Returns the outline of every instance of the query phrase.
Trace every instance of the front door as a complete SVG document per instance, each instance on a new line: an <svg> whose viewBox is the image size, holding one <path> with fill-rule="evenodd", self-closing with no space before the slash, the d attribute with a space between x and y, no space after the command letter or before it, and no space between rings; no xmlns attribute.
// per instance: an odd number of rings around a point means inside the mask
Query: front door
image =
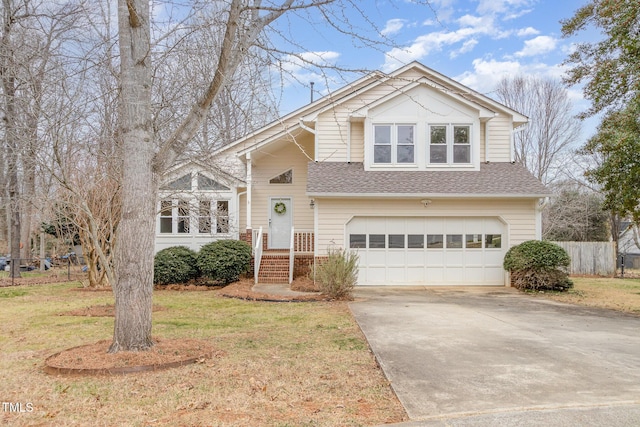
<svg viewBox="0 0 640 427"><path fill-rule="evenodd" d="M278 198L270 198L269 222L268 245L269 249L289 249L290 244L292 221L292 207L291 198Z"/></svg>

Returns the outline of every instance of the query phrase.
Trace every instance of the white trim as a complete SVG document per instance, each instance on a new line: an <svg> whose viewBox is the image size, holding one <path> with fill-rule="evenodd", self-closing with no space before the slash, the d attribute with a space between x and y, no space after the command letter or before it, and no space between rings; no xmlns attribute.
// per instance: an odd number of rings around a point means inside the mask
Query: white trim
<svg viewBox="0 0 640 427"><path fill-rule="evenodd" d="M492 111L486 107L482 107L483 103L512 117L512 123L528 123L528 118L520 113L487 97L416 61L398 69L388 75L379 71L374 71L359 79L321 98L274 121L226 146L214 151L213 156L225 151L231 150L238 145L257 137L278 125L282 126L284 122L299 117L308 122L314 120L323 112L331 109L371 89L386 83L411 69L416 69L427 74L419 80L439 80L443 83L434 82L434 84L442 85L449 96L458 97L466 103L478 104L477 108L481 108ZM252 146L247 149L241 150L239 154L243 154L247 150L256 149ZM299 126L299 122L289 130ZM281 135L288 130L278 133ZM453 90L445 86L451 86ZM468 99L469 95L474 99Z"/></svg>
<svg viewBox="0 0 640 427"><path fill-rule="evenodd" d="M246 229L252 229L252 169L251 152L246 152L246 180L247 184L246 191Z"/></svg>
<svg viewBox="0 0 640 427"><path fill-rule="evenodd" d="M475 135L474 124L469 122L427 122L426 137L426 169L443 168L447 169L461 167L473 167L477 168L476 163ZM445 126L446 163L431 163L431 148L433 144L431 142L431 128L435 126ZM469 162L459 163L454 163L454 142L455 136L454 131L455 127L469 127L468 144L458 144L460 145L469 145Z"/></svg>
<svg viewBox="0 0 640 427"><path fill-rule="evenodd" d="M339 198L397 198L401 199L414 198L424 198L445 199L460 198L479 199L486 198L509 199L536 199L548 197L550 193L542 194L537 193L505 195L506 194L493 194L489 193L485 194L453 193L449 194L437 193L331 193L307 192L306 195L310 197Z"/></svg>

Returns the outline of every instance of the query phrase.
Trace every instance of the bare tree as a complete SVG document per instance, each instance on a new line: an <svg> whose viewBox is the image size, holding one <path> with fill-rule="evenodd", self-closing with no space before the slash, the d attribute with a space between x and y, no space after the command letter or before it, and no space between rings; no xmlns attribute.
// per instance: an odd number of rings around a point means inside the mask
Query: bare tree
<svg viewBox="0 0 640 427"><path fill-rule="evenodd" d="M186 116L168 137L158 140L153 124L151 85L153 81L151 47L151 18L148 0L118 0L118 27L120 54L120 118L118 127L124 155L122 166L122 216L118 229L116 252L116 280L113 286L116 304L113 341L109 351L132 350L146 350L153 345L151 337L151 320L155 209L159 174L177 158L201 128L211 106L229 83L248 54L258 48L268 48L271 55L284 54L269 43L265 34L283 14L296 13L319 16L338 31L357 37L366 44L385 43L378 38L369 39L348 22L346 10L361 10L356 0L285 0L264 2L260 0L231 0L209 4L216 12L220 25L221 43L201 53L212 66L208 73L208 82L194 99Z"/></svg>
<svg viewBox="0 0 640 427"><path fill-rule="evenodd" d="M536 177L545 184L552 182L561 175L563 163L570 154L570 150L579 137L581 125L578 119L572 115L572 104L568 97L567 91L560 82L529 76L506 77L500 81L496 89L498 100L509 107L529 117L530 123L515 133L514 138L515 161L522 163Z"/></svg>
<svg viewBox="0 0 640 427"><path fill-rule="evenodd" d="M603 196L573 181L561 181L552 185L555 196L543 213L543 237L548 240L569 241L609 241L609 214L603 207Z"/></svg>
<svg viewBox="0 0 640 427"><path fill-rule="evenodd" d="M7 163L6 167L7 203L9 215L9 226L11 262L11 277L20 277L19 265L21 228L19 203L20 199L19 184L19 156L20 150L19 133L16 101L17 97L17 64L14 41L16 29L16 22L25 11L20 5L16 7L11 0L3 0L2 34L0 38L0 75L2 79L4 118L4 133Z"/></svg>

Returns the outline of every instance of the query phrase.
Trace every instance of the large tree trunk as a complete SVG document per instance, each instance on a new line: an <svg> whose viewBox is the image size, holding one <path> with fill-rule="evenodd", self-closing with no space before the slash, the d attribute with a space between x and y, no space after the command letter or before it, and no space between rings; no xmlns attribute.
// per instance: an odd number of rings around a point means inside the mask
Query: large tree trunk
<svg viewBox="0 0 640 427"><path fill-rule="evenodd" d="M149 2L145 0L118 0L119 42L121 57L121 75L119 128L122 145L122 214L118 229L118 235L115 253L116 281L113 285L115 308L114 336L109 352L147 350L153 345L151 334L152 319L153 261L155 226L156 179L152 169L154 150L151 115L151 84Z"/></svg>
<svg viewBox="0 0 640 427"><path fill-rule="evenodd" d="M7 150L7 185L10 232L11 240L10 246L11 260L11 277L20 277L20 241L21 233L18 176L19 147L17 131L16 105L16 86L14 56L11 46L11 35L14 19L12 5L9 0L3 0L3 28L0 49L0 74L2 78L4 101L4 119L5 125L4 134Z"/></svg>

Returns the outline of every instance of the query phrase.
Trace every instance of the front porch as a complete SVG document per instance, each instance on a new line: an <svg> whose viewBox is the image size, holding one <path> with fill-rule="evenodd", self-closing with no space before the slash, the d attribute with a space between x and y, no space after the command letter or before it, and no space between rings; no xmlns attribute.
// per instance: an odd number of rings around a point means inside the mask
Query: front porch
<svg viewBox="0 0 640 427"><path fill-rule="evenodd" d="M312 271L314 263L314 231L297 231L293 228L291 229L290 244L290 249L269 249L268 244L268 233L259 228L240 234L240 239L245 241L251 245L253 250L252 273L256 284L291 283L293 278L305 275Z"/></svg>

